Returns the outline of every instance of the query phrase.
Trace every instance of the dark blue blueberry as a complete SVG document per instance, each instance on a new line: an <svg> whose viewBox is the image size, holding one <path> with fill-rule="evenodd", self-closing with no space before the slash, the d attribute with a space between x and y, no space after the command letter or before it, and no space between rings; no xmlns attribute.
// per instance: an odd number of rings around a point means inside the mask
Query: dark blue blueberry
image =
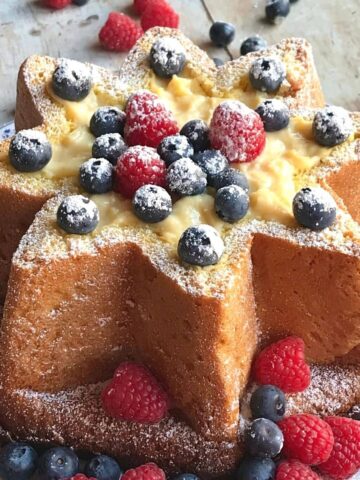
<svg viewBox="0 0 360 480"><path fill-rule="evenodd" d="M92 156L95 158L104 158L115 166L120 156L126 151L127 147L122 137L119 133L110 133L99 136L95 140L92 149Z"/></svg>
<svg viewBox="0 0 360 480"><path fill-rule="evenodd" d="M205 172L189 158L182 158L171 164L167 171L167 184L170 191L178 195L185 196L197 195L203 193L207 185L207 180Z"/></svg>
<svg viewBox="0 0 360 480"><path fill-rule="evenodd" d="M209 131L209 127L204 121L199 119L195 119L188 122L181 128L180 134L186 136L189 140L193 146L195 154L197 152L206 150L210 148Z"/></svg>
<svg viewBox="0 0 360 480"><path fill-rule="evenodd" d="M194 162L207 174L207 181L209 186L214 186L214 180L216 176L226 168L228 167L228 162L226 158L220 151L216 150L206 150L198 153L193 157Z"/></svg>
<svg viewBox="0 0 360 480"><path fill-rule="evenodd" d="M295 218L300 225L311 229L312 230L322 230L330 226L335 222L336 216L336 204L332 196L325 190L319 187L312 188L307 187L300 190L295 196L293 202L293 211Z"/></svg>
<svg viewBox="0 0 360 480"><path fill-rule="evenodd" d="M99 194L105 193L112 190L113 180L113 166L109 161L103 158L92 158L82 164L80 168L80 184L88 193Z"/></svg>
<svg viewBox="0 0 360 480"><path fill-rule="evenodd" d="M250 67L249 78L254 89L269 93L273 93L277 91L285 78L285 66L279 59L270 57L263 57L254 61Z"/></svg>
<svg viewBox="0 0 360 480"><path fill-rule="evenodd" d="M174 477L172 480L200 480L200 479L197 475L190 473L183 473Z"/></svg>
<svg viewBox="0 0 360 480"><path fill-rule="evenodd" d="M23 443L10 443L2 448L0 452L0 476L3 475L6 480L28 480L36 470L38 457L36 451L30 446Z"/></svg>
<svg viewBox="0 0 360 480"><path fill-rule="evenodd" d="M178 248L178 254L181 260L192 265L203 266L201 267L217 264L222 256L224 249L224 244L219 234L216 229L209 225L199 225L188 228L182 235L179 241Z"/></svg>
<svg viewBox="0 0 360 480"><path fill-rule="evenodd" d="M82 6L88 3L90 1L88 0L72 0L72 3L78 6Z"/></svg>
<svg viewBox="0 0 360 480"><path fill-rule="evenodd" d="M243 189L247 194L249 191L249 184L247 179L245 175L239 170L234 168L226 168L213 178L213 187L218 190L220 188L232 185L237 185Z"/></svg>
<svg viewBox="0 0 360 480"><path fill-rule="evenodd" d="M357 405L353 407L352 408L348 413L348 416L353 419L359 421L360 421L360 405Z"/></svg>
<svg viewBox="0 0 360 480"><path fill-rule="evenodd" d="M232 24L224 22L214 22L211 27L209 33L211 41L218 47L225 47L229 45L233 41L235 37L235 28Z"/></svg>
<svg viewBox="0 0 360 480"><path fill-rule="evenodd" d="M249 196L242 188L236 185L230 185L219 189L216 193L215 200L215 209L218 216L223 220L230 223L236 222L245 216L249 208Z"/></svg>
<svg viewBox="0 0 360 480"><path fill-rule="evenodd" d="M219 58L215 57L212 59L216 67L218 67L223 66L225 62L223 62L225 61Z"/></svg>
<svg viewBox="0 0 360 480"><path fill-rule="evenodd" d="M347 140L354 130L353 122L348 112L341 107L331 106L327 106L316 113L313 123L313 134L318 144L328 147L332 147L342 143Z"/></svg>
<svg viewBox="0 0 360 480"><path fill-rule="evenodd" d="M276 470L276 466L273 460L267 458L251 457L243 459L239 467L236 472L236 480L270 480L274 479Z"/></svg>
<svg viewBox="0 0 360 480"><path fill-rule="evenodd" d="M92 232L98 224L99 220L99 211L95 203L89 199L81 195L73 195L65 198L60 205L57 212L57 222L60 228L70 234L86 234Z"/></svg>
<svg viewBox="0 0 360 480"><path fill-rule="evenodd" d="M134 195L132 203L134 212L138 218L147 223L156 223L162 221L170 215L172 211L172 201L170 196L166 190L160 186L150 185L146 185L139 188Z"/></svg>
<svg viewBox="0 0 360 480"><path fill-rule="evenodd" d="M52 154L52 147L46 136L43 132L35 130L22 130L17 133L10 142L9 151L9 160L12 166L17 170L23 172L32 172L40 170L51 160Z"/></svg>
<svg viewBox="0 0 360 480"><path fill-rule="evenodd" d="M263 38L258 35L254 35L256 36L251 36L247 38L242 42L240 50L241 55L245 55L251 52L259 51L265 49L267 46L267 41Z"/></svg>
<svg viewBox="0 0 360 480"><path fill-rule="evenodd" d="M159 145L157 150L159 155L165 162L167 166L180 159L185 157L190 158L194 154L194 150L189 140L186 136L182 135L173 135L165 138L161 141Z"/></svg>
<svg viewBox="0 0 360 480"><path fill-rule="evenodd" d="M272 132L280 130L288 126L290 119L290 113L289 109L286 104L282 101L277 99L270 99L263 102L256 108L256 112L260 115L264 125L265 131Z"/></svg>
<svg viewBox="0 0 360 480"><path fill-rule="evenodd" d="M106 107L101 107L97 110L95 112L91 118L90 123L90 129L92 133L95 137L99 137L105 134L112 133L119 133L123 135L126 117L125 113L118 108L113 106L104 106Z"/></svg>
<svg viewBox="0 0 360 480"><path fill-rule="evenodd" d="M258 418L252 422L249 428L245 432L245 446L248 453L252 456L270 458L276 457L282 449L284 440L282 432L278 426L272 421L262 418Z"/></svg>
<svg viewBox="0 0 360 480"><path fill-rule="evenodd" d="M276 423L280 421L284 417L286 406L286 399L284 393L277 387L270 385L263 385L256 389L251 398L250 405L253 418L265 418L271 420Z"/></svg>
<svg viewBox="0 0 360 480"><path fill-rule="evenodd" d="M174 75L178 75L184 68L186 60L185 51L179 41L170 37L162 37L153 44L151 49L149 58L151 67L158 76L164 78L170 78Z"/></svg>
<svg viewBox="0 0 360 480"><path fill-rule="evenodd" d="M290 0L268 0L265 8L265 12L267 20L273 23L278 23L282 21L289 13L290 9Z"/></svg>
<svg viewBox="0 0 360 480"><path fill-rule="evenodd" d="M64 447L56 447L47 451L40 457L38 470L39 476L41 480L58 480L68 478L73 476L79 472L79 460L76 454L71 449Z"/></svg>
<svg viewBox="0 0 360 480"><path fill-rule="evenodd" d="M92 80L90 71L85 65L79 62L72 60L61 59L52 76L52 88L55 94L62 99L70 101L82 101L89 93L92 86Z"/></svg>
<svg viewBox="0 0 360 480"><path fill-rule="evenodd" d="M99 480L120 480L123 472L118 463L112 458L108 456L104 455L97 455L87 464L85 468L85 472L88 477L93 477Z"/></svg>

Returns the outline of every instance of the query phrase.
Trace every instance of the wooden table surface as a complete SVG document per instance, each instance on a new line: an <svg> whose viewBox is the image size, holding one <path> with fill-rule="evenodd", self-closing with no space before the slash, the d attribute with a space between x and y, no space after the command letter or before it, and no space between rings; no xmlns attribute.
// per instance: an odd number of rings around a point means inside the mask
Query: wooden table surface
<svg viewBox="0 0 360 480"><path fill-rule="evenodd" d="M265 0L168 0L181 15L181 28L193 41L208 51L210 55L230 59L228 52L212 47L208 38L208 33L212 20L223 20L231 22L236 25L236 38L228 50L235 59L239 54L239 47L243 38L251 34L259 33L265 37L269 43L274 43L287 36L305 36L313 45L318 68L328 102L341 105L353 110L360 109L360 91L359 87L360 65L360 30L359 26L360 10L360 0L300 0L293 5L289 16L278 26L269 25L263 20ZM52 11L42 7L40 0L1 0L0 8L0 124L12 119L15 97L17 71L21 62L28 56L34 53L68 57L91 62L112 68L117 68L125 55L105 51L98 44L97 35L109 12L115 10L133 14L131 6L133 0L90 0L88 4L82 7L72 6L60 11Z"/></svg>

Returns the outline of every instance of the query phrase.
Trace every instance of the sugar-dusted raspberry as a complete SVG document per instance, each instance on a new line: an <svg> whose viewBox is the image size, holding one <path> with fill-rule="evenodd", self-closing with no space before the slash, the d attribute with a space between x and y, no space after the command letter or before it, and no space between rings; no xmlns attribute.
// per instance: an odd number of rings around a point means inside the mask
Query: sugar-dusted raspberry
<svg viewBox="0 0 360 480"><path fill-rule="evenodd" d="M71 4L71 1L73 0L44 0L44 2L43 2L45 6L54 9L61 9L66 7Z"/></svg>
<svg viewBox="0 0 360 480"><path fill-rule="evenodd" d="M154 149L146 146L135 146L130 148L122 154L117 163L114 176L114 190L131 199L137 189L147 184L156 185L164 187L166 182L166 165Z"/></svg>
<svg viewBox="0 0 360 480"><path fill-rule="evenodd" d="M275 480L320 480L320 477L308 466L296 460L287 460L280 463L277 469L276 473Z"/></svg>
<svg viewBox="0 0 360 480"><path fill-rule="evenodd" d="M277 423L284 435L284 440L283 453L285 457L292 459L296 459L307 465L317 465L324 462L329 458L334 445L334 436L330 427L324 420L316 416L308 414L300 414L290 416Z"/></svg>
<svg viewBox="0 0 360 480"><path fill-rule="evenodd" d="M105 410L110 416L123 420L141 423L154 423L158 422L166 416L169 408L170 402L167 394L150 371L143 366L132 362L124 362L117 369L111 382L105 388L102 393L102 403Z"/></svg>
<svg viewBox="0 0 360 480"><path fill-rule="evenodd" d="M305 362L304 349L304 343L302 339L297 337L288 337L270 345L260 353L254 363L253 372L256 382L263 385L268 384L275 385L286 393L292 393L301 392L309 386L311 378L310 369L309 365Z"/></svg>
<svg viewBox="0 0 360 480"><path fill-rule="evenodd" d="M341 417L328 417L324 420L332 429L334 436L334 447L328 460L319 466L320 470L335 479L341 480L347 478L356 472L360 467L360 421Z"/></svg>
<svg viewBox="0 0 360 480"><path fill-rule="evenodd" d="M111 12L105 24L101 29L99 33L99 39L101 43L106 49L121 52L127 51L133 47L136 42L143 34L142 28L138 25L128 16L122 13L116 12Z"/></svg>
<svg viewBox="0 0 360 480"><path fill-rule="evenodd" d="M165 104L154 94L145 90L140 90L129 97L126 109L126 120L124 133L126 142L129 146L136 145L145 145L151 147L157 148L160 142L166 137L178 133L179 128L173 114L167 109Z"/></svg>
<svg viewBox="0 0 360 480"><path fill-rule="evenodd" d="M123 476L122 475L122 480L165 480L165 474L163 470L159 468L156 464L152 463L146 464L133 469L127 470Z"/></svg>
<svg viewBox="0 0 360 480"><path fill-rule="evenodd" d="M150 3L163 3L167 4L166 0L133 0L133 5L135 10L137 14L142 15L147 7Z"/></svg>
<svg viewBox="0 0 360 480"><path fill-rule="evenodd" d="M253 160L263 151L266 141L266 136L263 122L258 114L239 101L232 100L221 103L214 111L210 126L210 140L213 148L220 150L227 157L230 162L249 162Z"/></svg>
<svg viewBox="0 0 360 480"><path fill-rule="evenodd" d="M141 25L144 31L156 26L174 28L178 28L179 24L179 15L170 5L165 2L161 0L154 0L148 4L143 13L141 19Z"/></svg>

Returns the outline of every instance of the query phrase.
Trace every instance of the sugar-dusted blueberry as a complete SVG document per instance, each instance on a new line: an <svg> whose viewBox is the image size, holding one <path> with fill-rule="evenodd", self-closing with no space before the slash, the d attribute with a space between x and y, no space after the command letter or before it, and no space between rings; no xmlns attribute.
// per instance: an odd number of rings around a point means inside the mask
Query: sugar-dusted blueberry
<svg viewBox="0 0 360 480"><path fill-rule="evenodd" d="M262 385L254 391L251 397L250 406L253 418L265 418L271 420L276 423L281 420L284 416L286 408L286 400L285 395L282 390L272 385Z"/></svg>
<svg viewBox="0 0 360 480"><path fill-rule="evenodd" d="M203 193L207 185L207 177L204 171L189 158L182 158L171 164L167 171L166 178L168 189L173 193L183 196L197 195Z"/></svg>
<svg viewBox="0 0 360 480"><path fill-rule="evenodd" d="M240 50L241 55L246 55L251 52L258 51L265 49L267 46L267 42L265 39L258 35L254 35L247 38L243 41L241 45Z"/></svg>
<svg viewBox="0 0 360 480"><path fill-rule="evenodd" d="M348 417L352 418L354 420L360 421L360 405L354 405L356 406L352 407L348 413Z"/></svg>
<svg viewBox="0 0 360 480"><path fill-rule="evenodd" d="M159 155L165 162L167 166L171 165L175 161L185 157L190 158L194 154L194 150L192 145L187 137L183 135L173 135L164 138L160 143L157 150Z"/></svg>
<svg viewBox="0 0 360 480"><path fill-rule="evenodd" d="M311 229L312 230L322 230L330 226L335 222L337 209L335 201L331 195L325 190L319 187L305 187L296 194L293 201L293 211L295 218L300 225Z"/></svg>
<svg viewBox="0 0 360 480"><path fill-rule="evenodd" d="M89 193L98 194L105 193L112 190L113 180L113 166L109 161L103 158L91 158L82 164L80 168L80 185Z"/></svg>
<svg viewBox="0 0 360 480"><path fill-rule="evenodd" d="M274 458L280 453L283 447L284 439L283 434L279 427L273 421L263 418L258 418L252 422L245 432L245 446L248 453L252 456L267 458Z"/></svg>
<svg viewBox="0 0 360 480"><path fill-rule="evenodd" d="M194 119L186 123L181 129L180 134L186 136L192 144L195 153L197 152L206 150L210 148L209 131L209 126L202 120L198 119Z"/></svg>
<svg viewBox="0 0 360 480"><path fill-rule="evenodd" d="M92 77L89 68L85 65L77 61L64 59L60 59L58 64L54 71L52 78L52 88L55 94L62 99L70 101L80 101L87 97L92 87Z"/></svg>
<svg viewBox="0 0 360 480"><path fill-rule="evenodd" d="M38 455L36 451L31 446L24 443L10 443L1 448L0 454L0 476L3 475L6 480L28 480L35 471L37 467Z"/></svg>
<svg viewBox="0 0 360 480"><path fill-rule="evenodd" d="M99 222L99 211L95 203L91 200L81 195L73 195L65 198L60 205L57 212L57 220L59 227L69 234L86 234L91 232L95 229Z"/></svg>
<svg viewBox="0 0 360 480"><path fill-rule="evenodd" d="M228 167L228 162L225 156L218 150L205 150L194 155L193 159L196 164L206 173L208 185L214 186L214 180L216 176L226 168Z"/></svg>
<svg viewBox="0 0 360 480"><path fill-rule="evenodd" d="M71 477L79 472L79 460L76 454L71 449L64 447L56 447L47 451L41 456L39 460L38 473L40 480L58 480Z"/></svg>
<svg viewBox="0 0 360 480"><path fill-rule="evenodd" d="M272 132L280 130L287 127L289 123L290 119L290 111L286 104L282 101L277 99L269 99L262 102L256 109L256 111L260 116L264 124L264 127L267 132Z"/></svg>
<svg viewBox="0 0 360 480"><path fill-rule="evenodd" d="M216 67L219 67L224 65L225 63L225 61L220 58L216 57L212 58L212 59Z"/></svg>
<svg viewBox="0 0 360 480"><path fill-rule="evenodd" d="M172 211L172 201L170 196L164 188L154 185L144 185L135 192L132 202L134 212L138 218L147 223L156 223L162 221L170 215Z"/></svg>
<svg viewBox="0 0 360 480"><path fill-rule="evenodd" d="M276 58L270 57L262 57L255 60L250 67L249 76L250 81L254 89L272 94L278 90L285 78L286 70L285 72L285 67L282 61Z"/></svg>
<svg viewBox="0 0 360 480"><path fill-rule="evenodd" d="M234 168L228 167L220 172L213 178L212 185L216 190L220 189L220 188L232 185L236 185L240 187L247 193L249 192L249 184L247 179L244 173L239 170Z"/></svg>
<svg viewBox="0 0 360 480"><path fill-rule="evenodd" d="M92 149L92 156L95 158L104 158L108 160L112 165L116 165L117 161L122 154L126 151L127 147L122 137L119 133L110 133L99 136L95 140Z"/></svg>
<svg viewBox="0 0 360 480"><path fill-rule="evenodd" d="M174 477L173 478L172 480L200 480L200 478L196 475L192 473L182 473Z"/></svg>
<svg viewBox="0 0 360 480"><path fill-rule="evenodd" d="M265 12L267 20L273 23L279 23L289 14L290 10L290 0L268 0L265 8Z"/></svg>
<svg viewBox="0 0 360 480"><path fill-rule="evenodd" d="M241 462L236 472L236 480L271 480L275 478L276 466L273 460L269 458L253 457L245 457Z"/></svg>
<svg viewBox="0 0 360 480"><path fill-rule="evenodd" d="M9 148L9 160L12 166L17 170L23 172L34 172L42 169L50 162L52 155L52 147L46 136L43 132L36 130L21 130L11 140Z"/></svg>
<svg viewBox="0 0 360 480"><path fill-rule="evenodd" d="M243 218L246 214L249 208L249 196L242 188L236 185L232 185L223 187L217 190L215 198L215 209L218 216L226 222L233 223Z"/></svg>
<svg viewBox="0 0 360 480"><path fill-rule="evenodd" d="M126 117L125 113L118 108L113 106L105 106L97 109L91 118L90 123L90 129L93 135L97 137L110 133L119 133L123 136Z"/></svg>
<svg viewBox="0 0 360 480"><path fill-rule="evenodd" d="M347 140L354 130L354 125L349 113L341 107L333 106L327 106L316 113L313 122L313 134L316 141L321 145L328 147L333 147L342 143Z"/></svg>
<svg viewBox="0 0 360 480"><path fill-rule="evenodd" d="M180 73L184 68L186 61L186 55L183 47L177 39L169 37L162 37L154 42L151 48L149 58L151 67L158 76L165 78L169 78Z"/></svg>
<svg viewBox="0 0 360 480"><path fill-rule="evenodd" d="M225 47L229 45L233 41L235 37L235 28L232 24L224 22L218 22L213 23L210 29L209 33L211 41L218 47Z"/></svg>
<svg viewBox="0 0 360 480"><path fill-rule="evenodd" d="M217 264L222 256L224 249L224 244L219 234L216 229L209 225L201 224L201 225L190 227L183 233L179 241L178 248L178 255L183 261L192 265L203 266L201 267Z"/></svg>
<svg viewBox="0 0 360 480"><path fill-rule="evenodd" d="M93 477L99 480L119 480L123 473L123 471L117 461L111 457L104 455L97 455L89 461L85 467L85 472L88 477Z"/></svg>

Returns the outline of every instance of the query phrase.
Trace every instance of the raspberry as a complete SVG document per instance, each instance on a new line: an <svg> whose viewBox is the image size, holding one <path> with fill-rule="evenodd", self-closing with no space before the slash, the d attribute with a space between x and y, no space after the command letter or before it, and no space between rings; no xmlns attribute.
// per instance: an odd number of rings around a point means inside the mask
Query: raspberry
<svg viewBox="0 0 360 480"><path fill-rule="evenodd" d="M116 12L111 12L105 24L101 29L99 33L99 39L102 45L109 50L112 50L120 52L126 51L132 48L138 39L142 36L143 32L140 26L135 23L129 16Z"/></svg>
<svg viewBox="0 0 360 480"><path fill-rule="evenodd" d="M133 3L135 11L140 15L142 15L147 7L150 3L163 3L167 4L168 3L164 0L134 0Z"/></svg>
<svg viewBox="0 0 360 480"><path fill-rule="evenodd" d="M88 477L83 474L79 473L81 474L76 474L76 475L68 479L69 480L96 480L96 478L94 477Z"/></svg>
<svg viewBox="0 0 360 480"><path fill-rule="evenodd" d="M320 470L335 479L344 479L353 474L360 468L360 421L339 417L328 417L324 420L332 429L334 436L334 447L328 460L319 466Z"/></svg>
<svg viewBox="0 0 360 480"><path fill-rule="evenodd" d="M105 388L102 393L102 404L107 413L111 416L122 420L131 421L142 423L154 423L158 422L166 416L170 404L168 395L159 384L152 374L143 366L135 363L125 362L118 367L111 382Z"/></svg>
<svg viewBox="0 0 360 480"><path fill-rule="evenodd" d="M303 464L296 460L290 460L281 462L277 469L275 480L320 480L320 477L308 466Z"/></svg>
<svg viewBox="0 0 360 480"><path fill-rule="evenodd" d="M140 90L131 96L128 101L126 108L126 120L124 132L126 142L129 146L136 145L144 145L156 148L165 137L178 133L179 129L176 121L172 113L167 109L165 105L157 96L146 90Z"/></svg>
<svg viewBox="0 0 360 480"><path fill-rule="evenodd" d="M133 469L127 470L123 476L122 475L122 480L165 480L165 474L163 470L159 468L156 464L152 463L146 464Z"/></svg>
<svg viewBox="0 0 360 480"><path fill-rule="evenodd" d="M317 465L326 461L330 456L334 443L334 436L330 427L325 421L313 415L307 414L300 414L290 416L279 422L278 425L283 432L284 438L283 455L291 459L296 459L308 465Z"/></svg>
<svg viewBox="0 0 360 480"><path fill-rule="evenodd" d="M174 28L178 28L179 24L179 16L170 5L163 1L155 0L148 4L143 13L141 19L141 25L144 31L156 26Z"/></svg>
<svg viewBox="0 0 360 480"><path fill-rule="evenodd" d="M261 352L255 361L253 371L255 380L260 384L270 384L276 386L281 389L286 393L292 393L301 392L309 386L311 378L310 367L306 364L304 354L304 343L302 339L297 337L288 337L270 345Z"/></svg>
<svg viewBox="0 0 360 480"><path fill-rule="evenodd" d="M66 7L70 4L72 0L44 0L44 5L50 8L55 9L61 9Z"/></svg>
<svg viewBox="0 0 360 480"><path fill-rule="evenodd" d="M266 141L266 136L263 123L259 115L242 103L238 101L225 101L218 106L214 111L210 126L210 140L213 148L219 150L227 157L230 162L249 162L253 160L263 151Z"/></svg>

